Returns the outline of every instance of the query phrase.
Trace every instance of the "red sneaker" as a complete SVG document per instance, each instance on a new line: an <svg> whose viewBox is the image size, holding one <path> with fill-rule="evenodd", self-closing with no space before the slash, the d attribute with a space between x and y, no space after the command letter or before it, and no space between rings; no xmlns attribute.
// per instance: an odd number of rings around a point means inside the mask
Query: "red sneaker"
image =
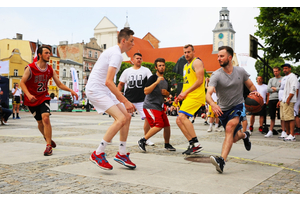
<svg viewBox="0 0 300 200"><path fill-rule="evenodd" d="M52 148L55 148L56 147L56 143L52 140L51 139L51 144Z"/></svg>
<svg viewBox="0 0 300 200"><path fill-rule="evenodd" d="M120 155L119 152L118 152L114 159L117 162L123 165L132 169L136 168L136 165L132 162L131 161L129 158L130 153L127 153L127 155Z"/></svg>
<svg viewBox="0 0 300 200"><path fill-rule="evenodd" d="M249 129L252 133L253 131L253 126L250 126Z"/></svg>
<svg viewBox="0 0 300 200"><path fill-rule="evenodd" d="M259 128L259 132L263 132L263 127L261 125Z"/></svg>
<svg viewBox="0 0 300 200"><path fill-rule="evenodd" d="M105 157L107 155L104 152L98 155L97 156L96 151L94 151L91 155L89 159L90 159L90 161L97 165L99 167L105 170L112 170L113 168L108 162Z"/></svg>
<svg viewBox="0 0 300 200"><path fill-rule="evenodd" d="M45 151L44 152L44 156L51 156L52 154L52 149L51 145L47 145Z"/></svg>

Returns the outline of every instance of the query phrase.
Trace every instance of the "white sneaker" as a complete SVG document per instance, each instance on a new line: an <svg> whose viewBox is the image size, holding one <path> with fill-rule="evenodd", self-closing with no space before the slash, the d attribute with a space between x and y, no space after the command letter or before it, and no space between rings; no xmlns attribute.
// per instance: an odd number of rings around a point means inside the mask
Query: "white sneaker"
<svg viewBox="0 0 300 200"><path fill-rule="evenodd" d="M155 144L148 139L146 142L146 145L150 146L154 146Z"/></svg>
<svg viewBox="0 0 300 200"><path fill-rule="evenodd" d="M282 140L286 141L296 141L296 138L290 134L290 135Z"/></svg>
<svg viewBox="0 0 300 200"><path fill-rule="evenodd" d="M270 129L268 132L264 137L267 138L269 137L273 137L273 133Z"/></svg>
<svg viewBox="0 0 300 200"><path fill-rule="evenodd" d="M283 139L289 136L287 134L285 131L282 131L281 136L277 138L282 139Z"/></svg>
<svg viewBox="0 0 300 200"><path fill-rule="evenodd" d="M209 127L207 131L208 132L212 132L212 127Z"/></svg>

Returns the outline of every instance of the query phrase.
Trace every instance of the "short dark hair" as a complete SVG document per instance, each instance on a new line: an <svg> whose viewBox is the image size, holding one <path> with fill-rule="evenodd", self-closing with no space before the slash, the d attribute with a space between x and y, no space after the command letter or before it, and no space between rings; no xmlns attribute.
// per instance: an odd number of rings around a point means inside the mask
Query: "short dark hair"
<svg viewBox="0 0 300 200"><path fill-rule="evenodd" d="M194 52L194 48L192 44L188 44L184 46L184 50L185 49L189 47L191 47Z"/></svg>
<svg viewBox="0 0 300 200"><path fill-rule="evenodd" d="M280 67L275 66L274 68L273 66L273 69L277 69L277 70L281 71Z"/></svg>
<svg viewBox="0 0 300 200"><path fill-rule="evenodd" d="M162 62L165 63L165 59L163 58L157 58L154 63L156 68L158 62Z"/></svg>
<svg viewBox="0 0 300 200"><path fill-rule="evenodd" d="M137 55L141 57L142 57L142 54L140 53L136 53L132 56L135 57Z"/></svg>
<svg viewBox="0 0 300 200"><path fill-rule="evenodd" d="M231 55L233 57L234 52L232 48L228 46L222 46L218 48L218 51L220 51L224 49L230 54L228 55Z"/></svg>
<svg viewBox="0 0 300 200"><path fill-rule="evenodd" d="M130 37L130 35L134 35L134 33L131 29L127 28L125 28L121 30L120 31L118 35L118 42L119 44L124 37L127 41Z"/></svg>
<svg viewBox="0 0 300 200"><path fill-rule="evenodd" d="M44 48L48 49L50 52L51 54L51 50L50 47L46 46L47 45L43 45L39 47L38 46L37 54L37 58L39 61L39 54L42 54Z"/></svg>

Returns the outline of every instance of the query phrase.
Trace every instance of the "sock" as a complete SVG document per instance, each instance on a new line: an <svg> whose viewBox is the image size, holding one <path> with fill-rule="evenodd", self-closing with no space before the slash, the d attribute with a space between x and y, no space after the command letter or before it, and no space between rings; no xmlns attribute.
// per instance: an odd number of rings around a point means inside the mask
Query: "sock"
<svg viewBox="0 0 300 200"><path fill-rule="evenodd" d="M13 113L13 118L15 118L15 113Z"/></svg>
<svg viewBox="0 0 300 200"><path fill-rule="evenodd" d="M212 127L213 123L209 123L210 129Z"/></svg>
<svg viewBox="0 0 300 200"><path fill-rule="evenodd" d="M17 114L17 117L19 117L19 113L15 113Z"/></svg>
<svg viewBox="0 0 300 200"><path fill-rule="evenodd" d="M218 128L219 124L217 122L215 125L215 128Z"/></svg>
<svg viewBox="0 0 300 200"><path fill-rule="evenodd" d="M245 133L244 132L245 136L244 139L248 138L247 137L247 134Z"/></svg>
<svg viewBox="0 0 300 200"><path fill-rule="evenodd" d="M121 141L120 140L119 151L120 155L126 155L127 154L126 147L126 140L125 142Z"/></svg>
<svg viewBox="0 0 300 200"><path fill-rule="evenodd" d="M191 145L195 144L193 143L198 143L198 141L197 137L195 137L193 138L189 141L190 146Z"/></svg>
<svg viewBox="0 0 300 200"><path fill-rule="evenodd" d="M102 140L96 151L97 156L98 155L104 152L105 149L108 143L109 142L106 142L103 138Z"/></svg>

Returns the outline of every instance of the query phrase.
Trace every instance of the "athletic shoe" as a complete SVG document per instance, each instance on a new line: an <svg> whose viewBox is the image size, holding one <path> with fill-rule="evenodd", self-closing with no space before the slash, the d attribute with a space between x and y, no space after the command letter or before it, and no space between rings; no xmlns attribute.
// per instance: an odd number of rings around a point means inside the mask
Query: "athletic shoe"
<svg viewBox="0 0 300 200"><path fill-rule="evenodd" d="M251 143L249 139L250 138L250 134L247 130L245 133L247 136L247 138L243 139L244 143L244 145L247 151L250 151L251 149Z"/></svg>
<svg viewBox="0 0 300 200"><path fill-rule="evenodd" d="M193 145L189 145L187 150L182 153L183 154L189 155L198 153L199 152L203 150L203 149L200 145L200 143L198 146L194 146L194 143Z"/></svg>
<svg viewBox="0 0 300 200"><path fill-rule="evenodd" d="M204 125L209 125L207 121L206 122L205 120Z"/></svg>
<svg viewBox="0 0 300 200"><path fill-rule="evenodd" d="M89 159L90 159L91 162L95 164L102 169L107 170L112 170L113 168L108 162L105 157L106 155L104 152L98 155L97 156L96 151L94 151L91 155Z"/></svg>
<svg viewBox="0 0 300 200"><path fill-rule="evenodd" d="M151 146L155 146L155 144L153 142L148 139L146 142L146 145Z"/></svg>
<svg viewBox="0 0 300 200"><path fill-rule="evenodd" d="M282 140L286 141L290 141L295 142L296 140L296 138L290 134L289 133L288 137L287 137Z"/></svg>
<svg viewBox="0 0 300 200"><path fill-rule="evenodd" d="M210 156L211 163L216 167L216 169L219 173L223 173L223 169L225 165L224 159L222 157L214 156Z"/></svg>
<svg viewBox="0 0 300 200"><path fill-rule="evenodd" d="M283 139L289 136L287 134L284 130L283 132L282 130L281 135L282 136L278 137L279 139Z"/></svg>
<svg viewBox="0 0 300 200"><path fill-rule="evenodd" d="M55 148L56 147L56 143L52 140L51 139L51 144L52 148Z"/></svg>
<svg viewBox="0 0 300 200"><path fill-rule="evenodd" d="M132 162L131 161L129 158L130 153L127 153L127 155L120 155L119 152L118 152L115 157L114 160L119 163L127 167L132 169L136 168L136 165Z"/></svg>
<svg viewBox="0 0 300 200"><path fill-rule="evenodd" d="M273 133L270 129L268 132L264 137L268 138L269 137L273 137Z"/></svg>
<svg viewBox="0 0 300 200"><path fill-rule="evenodd" d="M192 120L191 123L194 123L194 120Z"/></svg>
<svg viewBox="0 0 300 200"><path fill-rule="evenodd" d="M263 127L261 125L259 128L259 132L263 132Z"/></svg>
<svg viewBox="0 0 300 200"><path fill-rule="evenodd" d="M253 131L253 126L250 126L249 129L252 133Z"/></svg>
<svg viewBox="0 0 300 200"><path fill-rule="evenodd" d="M15 117L12 118L15 119Z"/></svg>
<svg viewBox="0 0 300 200"><path fill-rule="evenodd" d="M51 156L52 154L52 146L47 144L46 148L44 152L44 156Z"/></svg>
<svg viewBox="0 0 300 200"><path fill-rule="evenodd" d="M146 152L146 147L145 149L146 142L144 138L140 139L137 143L138 143L138 146L141 150Z"/></svg>
<svg viewBox="0 0 300 200"><path fill-rule="evenodd" d="M16 119L22 119L20 117L16 117Z"/></svg>
<svg viewBox="0 0 300 200"><path fill-rule="evenodd" d="M216 127L215 130L215 132L222 132L221 128Z"/></svg>
<svg viewBox="0 0 300 200"><path fill-rule="evenodd" d="M208 132L212 132L212 127L209 127L207 131Z"/></svg>
<svg viewBox="0 0 300 200"><path fill-rule="evenodd" d="M176 151L176 149L170 144L169 143L165 143L165 147L164 148L169 151Z"/></svg>

